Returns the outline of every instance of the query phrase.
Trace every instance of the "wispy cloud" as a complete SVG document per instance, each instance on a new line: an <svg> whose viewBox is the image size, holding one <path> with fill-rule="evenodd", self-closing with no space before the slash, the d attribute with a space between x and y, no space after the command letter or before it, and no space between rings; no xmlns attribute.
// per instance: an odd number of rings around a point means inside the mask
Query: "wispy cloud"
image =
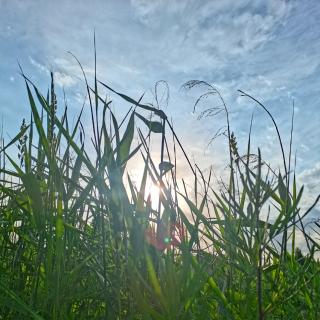
<svg viewBox="0 0 320 320"><path fill-rule="evenodd" d="M313 167L303 170L298 176L298 181L302 184L304 184L305 190L304 204L309 207L315 200L316 196L320 194L320 161L315 163L314 163ZM317 219L318 217L320 220L320 202L316 207L318 215Z"/></svg>

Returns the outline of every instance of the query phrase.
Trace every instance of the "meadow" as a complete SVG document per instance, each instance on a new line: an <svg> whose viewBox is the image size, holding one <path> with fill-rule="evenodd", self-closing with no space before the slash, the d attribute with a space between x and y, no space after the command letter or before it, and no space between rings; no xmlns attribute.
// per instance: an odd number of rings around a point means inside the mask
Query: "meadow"
<svg viewBox="0 0 320 320"><path fill-rule="evenodd" d="M265 106L244 92L243 96L254 101L262 112L267 112L276 129L283 162L281 169L272 169L259 150L252 150L249 136L246 150L239 150L236 138L229 123L228 109L218 91L213 87L200 81L191 81L185 84L186 89L202 86L207 89L203 96L214 94L221 100L221 111L225 116L228 159L228 180L218 188L212 182L212 172L204 172L188 158L188 153L165 113L155 105L145 103L142 96L138 101L94 78L91 85L84 74L88 102L84 107L90 109L91 134L83 128L82 109L73 125L69 121L67 108L62 97L57 96L53 76L48 92L44 94L22 72L32 117L23 121L21 129L11 141L0 141L0 319L272 319L320 319L320 264L316 257L320 243L305 230L305 219L320 198L316 194L314 204L304 212L300 209L304 187L297 185L290 144L286 155L276 122ZM190 168L193 184L191 191L187 188L184 180L177 181L177 158L178 150L182 155L179 161L184 161ZM104 98L107 92L122 99L128 111L123 118L117 119L112 110L112 102ZM140 182L134 181L126 168L137 160L143 163ZM159 189L156 208L152 202L148 187L151 183ZM155 137L159 143L160 161L150 151L150 143ZM297 243L297 233L303 236L308 251L302 252ZM319 232L320 224L314 221L313 230Z"/></svg>

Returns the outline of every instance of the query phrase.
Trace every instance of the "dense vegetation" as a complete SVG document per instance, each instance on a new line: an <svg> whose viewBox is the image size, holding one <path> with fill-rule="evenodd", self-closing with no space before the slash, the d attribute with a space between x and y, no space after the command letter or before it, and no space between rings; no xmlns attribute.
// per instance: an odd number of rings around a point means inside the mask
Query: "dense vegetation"
<svg viewBox="0 0 320 320"><path fill-rule="evenodd" d="M202 82L192 81L185 84L188 89L202 84L209 89L203 96L214 93L221 101L227 124L226 133L230 163L228 164L229 180L218 190L213 186L211 171L205 175L197 166L192 165L164 112L152 105L142 103L115 91L95 78L92 87L86 81L88 105L91 111L92 140L83 128L80 114L74 126L70 127L66 107L62 117L57 116L58 105L53 80L48 95L42 95L29 79L24 76L32 115L29 124L25 121L16 137L8 143L1 142L0 187L0 319L269 319L320 319L320 265L314 257L320 245L305 232L303 219L312 209L302 212L299 208L303 191L297 185L291 159L291 150L286 157L279 135L280 148L283 156L283 169L275 171L264 162L259 149L255 154L251 152L250 137L244 156L240 155L235 137L230 128L227 107L216 89ZM176 173L176 156L180 149L194 177L194 187L191 193L183 181L178 181ZM120 121L113 114L110 101L106 101L99 92L98 87L122 98L129 107L127 115ZM139 184L133 181L126 169L129 163L142 160L144 167ZM146 186L151 182L159 187L159 204L154 208ZM155 136L159 138L160 164L150 151L149 143ZM296 232L303 234L308 250L306 254L297 247ZM138 146L134 146L134 136L139 138ZM268 112L257 100L257 106ZM15 156L16 145L20 155ZM153 115L152 122L146 114Z"/></svg>

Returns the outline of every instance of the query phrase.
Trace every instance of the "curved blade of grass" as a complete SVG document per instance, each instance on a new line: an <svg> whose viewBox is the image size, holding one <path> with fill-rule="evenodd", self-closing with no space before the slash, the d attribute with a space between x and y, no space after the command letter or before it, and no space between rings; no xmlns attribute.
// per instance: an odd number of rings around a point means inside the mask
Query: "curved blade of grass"
<svg viewBox="0 0 320 320"><path fill-rule="evenodd" d="M11 290L7 288L0 282L0 291L4 295L0 299L1 302L6 305L10 308L14 308L16 311L21 312L32 317L35 320L45 320L35 312L18 296ZM11 300L7 302L3 297L7 297Z"/></svg>

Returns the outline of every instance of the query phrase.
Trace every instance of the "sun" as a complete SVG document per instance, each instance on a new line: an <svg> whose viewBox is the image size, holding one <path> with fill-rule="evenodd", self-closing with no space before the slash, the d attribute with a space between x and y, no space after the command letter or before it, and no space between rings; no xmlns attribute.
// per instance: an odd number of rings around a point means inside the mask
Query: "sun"
<svg viewBox="0 0 320 320"><path fill-rule="evenodd" d="M151 182L148 189L147 190L147 194L150 195L151 202L151 206L155 209L158 207L160 191L160 187L154 183L152 182Z"/></svg>

